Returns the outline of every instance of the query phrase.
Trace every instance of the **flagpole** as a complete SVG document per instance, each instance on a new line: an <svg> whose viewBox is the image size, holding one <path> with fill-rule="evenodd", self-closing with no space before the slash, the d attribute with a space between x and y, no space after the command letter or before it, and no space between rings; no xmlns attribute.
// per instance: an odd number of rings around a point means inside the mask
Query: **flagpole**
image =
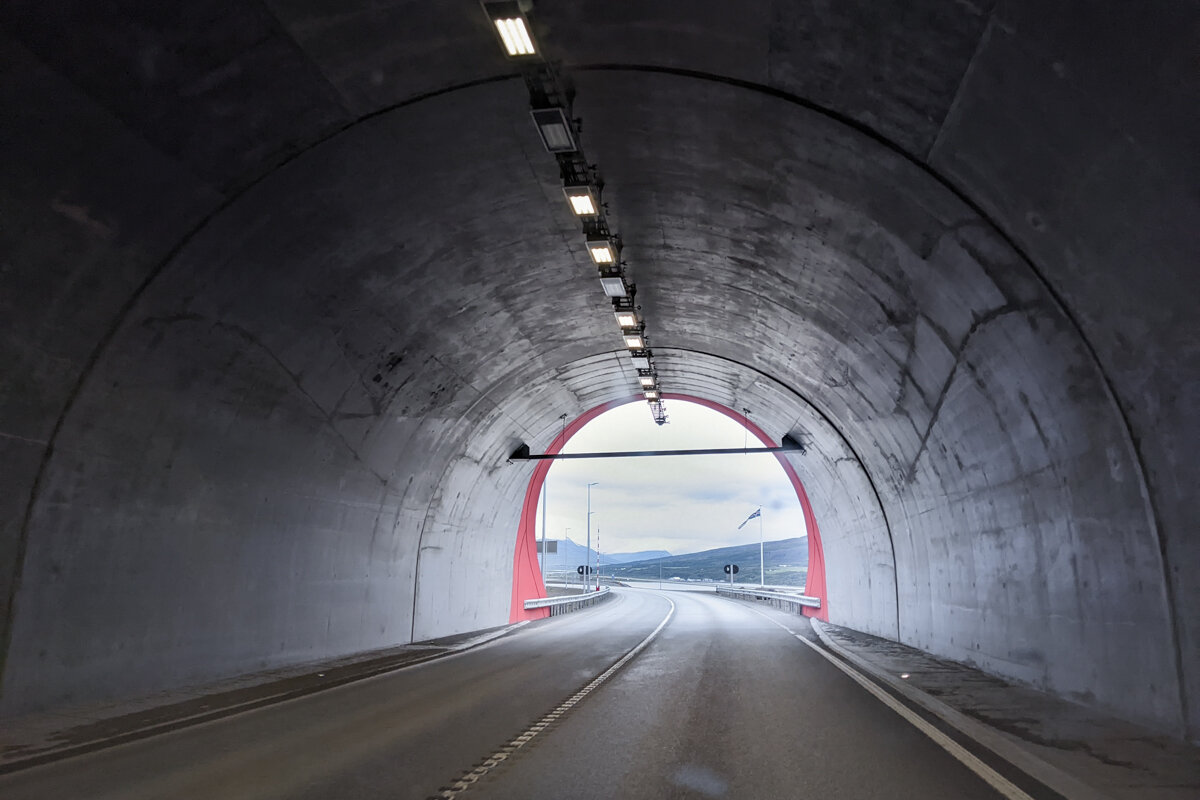
<svg viewBox="0 0 1200 800"><path fill-rule="evenodd" d="M548 572L548 567L546 563L546 535L547 513L547 493L548 475L543 479L542 492L542 510L541 543L541 558L539 564L543 582L543 586L545 589L546 576Z"/></svg>
<svg viewBox="0 0 1200 800"><path fill-rule="evenodd" d="M763 550L763 522L760 508L759 512L760 526L760 587L765 588L765 574Z"/></svg>

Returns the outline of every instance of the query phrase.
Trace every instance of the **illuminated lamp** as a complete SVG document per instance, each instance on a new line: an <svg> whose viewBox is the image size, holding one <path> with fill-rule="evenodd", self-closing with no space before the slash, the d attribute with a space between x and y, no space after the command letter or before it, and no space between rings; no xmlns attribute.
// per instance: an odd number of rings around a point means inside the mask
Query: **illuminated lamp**
<svg viewBox="0 0 1200 800"><path fill-rule="evenodd" d="M564 186L563 191L574 214L580 217L591 217L598 216L600 212L599 194L594 186L585 184L583 185L572 185Z"/></svg>
<svg viewBox="0 0 1200 800"><path fill-rule="evenodd" d="M482 6L494 26L506 56L517 59L537 56L537 49L531 33L529 23L518 2L483 2Z"/></svg>
<svg viewBox="0 0 1200 800"><path fill-rule="evenodd" d="M631 297L613 299L612 304L615 317L619 326L623 329L637 328L641 324L632 295Z"/></svg>
<svg viewBox="0 0 1200 800"><path fill-rule="evenodd" d="M618 253L615 241L609 237L599 236L588 236L587 241L588 252L593 261L599 266L613 265L617 263Z"/></svg>

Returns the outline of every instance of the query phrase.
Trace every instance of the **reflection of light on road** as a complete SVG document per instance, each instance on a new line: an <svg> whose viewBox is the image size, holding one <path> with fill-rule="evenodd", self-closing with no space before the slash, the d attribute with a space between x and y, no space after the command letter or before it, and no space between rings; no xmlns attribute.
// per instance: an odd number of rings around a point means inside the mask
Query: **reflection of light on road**
<svg viewBox="0 0 1200 800"><path fill-rule="evenodd" d="M710 769L702 766L689 764L679 768L674 777L674 783L701 793L709 797L719 797L725 795L727 788L727 782Z"/></svg>

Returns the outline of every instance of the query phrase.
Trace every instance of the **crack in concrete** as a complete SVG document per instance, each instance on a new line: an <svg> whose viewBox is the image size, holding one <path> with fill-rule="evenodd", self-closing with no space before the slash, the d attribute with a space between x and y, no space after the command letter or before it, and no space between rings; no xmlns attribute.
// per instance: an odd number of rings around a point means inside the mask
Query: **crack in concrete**
<svg viewBox="0 0 1200 800"><path fill-rule="evenodd" d="M965 352L973 337L986 326L998 319L1013 313L1020 313L1022 309L1006 304L977 317L961 340L954 349L955 361L943 383L916 453L905 472L905 482L910 484L914 482L918 463L926 451L931 434L938 421L942 408L962 364Z"/></svg>
<svg viewBox="0 0 1200 800"><path fill-rule="evenodd" d="M289 380L294 387L318 413L320 419L353 457L360 464L383 485L387 485L388 479L381 475L365 462L361 455L350 443L335 424L339 418L335 411L327 411L303 386L301 382L302 375L294 372L263 342L249 330L237 324L218 321L211 321L200 315L194 314L180 314L169 316L144 318L141 323L145 328L157 328L154 342L158 343L162 338L167 327L182 323L209 323L211 329L230 333L265 354Z"/></svg>

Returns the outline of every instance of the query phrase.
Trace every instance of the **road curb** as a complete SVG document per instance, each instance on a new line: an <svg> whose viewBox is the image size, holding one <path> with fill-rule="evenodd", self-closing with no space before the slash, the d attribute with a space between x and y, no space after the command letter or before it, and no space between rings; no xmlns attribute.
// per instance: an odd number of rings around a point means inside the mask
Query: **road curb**
<svg viewBox="0 0 1200 800"><path fill-rule="evenodd" d="M0 763L0 775L9 774L105 749L233 716L313 694L463 653L494 641L526 625L529 621L521 621L487 632L435 653L402 663L374 667L315 685L286 690L247 701L138 728L134 728L111 736L55 749L42 751L28 757ZM321 674L317 668L307 676Z"/></svg>
<svg viewBox="0 0 1200 800"><path fill-rule="evenodd" d="M885 685L913 703L921 707L992 753L1069 800L1111 800L1110 796L1103 793L1027 750L1007 735L961 712L944 702L885 671L866 659L833 640L824 629L829 624L810 617L810 625L825 647L846 660L878 682Z"/></svg>

